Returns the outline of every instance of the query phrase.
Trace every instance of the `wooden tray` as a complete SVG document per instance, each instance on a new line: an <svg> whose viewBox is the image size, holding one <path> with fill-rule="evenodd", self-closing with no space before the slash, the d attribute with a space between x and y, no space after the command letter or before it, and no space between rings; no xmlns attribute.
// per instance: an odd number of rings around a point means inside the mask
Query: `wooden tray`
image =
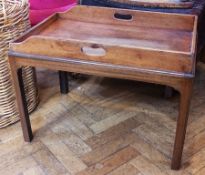
<svg viewBox="0 0 205 175"><path fill-rule="evenodd" d="M127 10L111 9L82 6L78 6L67 12L56 14L29 31L28 33L11 45L11 50L28 54L41 55L53 57L70 58L108 63L158 71L184 73L188 74L193 72L195 60L194 61L196 33L196 17L192 15L169 14Z"/></svg>
<svg viewBox="0 0 205 175"><path fill-rule="evenodd" d="M170 8L192 8L194 3L193 0L110 0L110 1L122 3L134 5L138 6L149 7L153 7Z"/></svg>

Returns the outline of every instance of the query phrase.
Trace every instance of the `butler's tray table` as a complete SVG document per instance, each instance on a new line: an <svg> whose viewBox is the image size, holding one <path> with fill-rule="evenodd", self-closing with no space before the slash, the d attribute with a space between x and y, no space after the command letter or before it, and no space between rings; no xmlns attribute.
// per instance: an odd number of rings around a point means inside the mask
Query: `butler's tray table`
<svg viewBox="0 0 205 175"><path fill-rule="evenodd" d="M82 6L77 6L68 12L55 14L29 31L20 38L10 45L9 60L14 81L18 107L20 114L23 133L25 141L32 141L32 133L29 116L26 107L21 72L21 67L25 66L42 67L50 69L101 76L127 79L153 83L171 86L180 93L180 102L179 115L177 121L177 125L173 155L171 165L172 169L179 169L181 160L186 130L190 100L195 69L195 50L197 23L197 17L193 15L172 14L116 9Z"/></svg>

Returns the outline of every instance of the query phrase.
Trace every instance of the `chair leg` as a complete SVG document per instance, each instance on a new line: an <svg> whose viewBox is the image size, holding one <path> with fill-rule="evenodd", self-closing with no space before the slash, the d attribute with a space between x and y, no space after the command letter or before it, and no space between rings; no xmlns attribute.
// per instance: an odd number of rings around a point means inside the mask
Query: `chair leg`
<svg viewBox="0 0 205 175"><path fill-rule="evenodd" d="M67 72L63 71L59 71L59 75L60 87L60 92L63 94L67 94L69 91L69 84L68 79Z"/></svg>
<svg viewBox="0 0 205 175"><path fill-rule="evenodd" d="M14 85L18 94L17 96L18 96L17 100L19 108L20 117L23 133L24 139L26 142L30 142L33 138L33 137L29 115L27 107L26 97L25 95L24 84L22 74L22 69L18 69L17 73L17 77L18 77L15 85ZM13 77L14 79L15 82L15 77ZM16 87L19 86L19 89Z"/></svg>
<svg viewBox="0 0 205 175"><path fill-rule="evenodd" d="M177 170L180 168L181 164L182 155L184 143L186 131L188 118L189 109L191 97L192 92L193 80L187 80L183 85L183 86L180 93L179 115L177 121L177 126L176 131L175 142L174 147L172 160L171 167L172 169Z"/></svg>

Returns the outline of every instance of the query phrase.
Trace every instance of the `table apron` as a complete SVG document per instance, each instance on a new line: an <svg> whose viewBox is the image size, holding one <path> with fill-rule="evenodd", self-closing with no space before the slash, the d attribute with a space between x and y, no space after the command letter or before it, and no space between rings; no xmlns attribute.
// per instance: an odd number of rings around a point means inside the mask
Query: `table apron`
<svg viewBox="0 0 205 175"><path fill-rule="evenodd" d="M15 52L10 51L9 54L10 59L14 59L17 67L19 68L23 66L39 67L44 68L55 70L59 70L78 73L108 77L126 79L158 84L170 86L179 91L182 87L179 85L181 81L193 79L195 75L190 73L167 72L165 71L146 69L139 68L127 66L118 65L105 63L90 61L76 59L66 58L60 58L36 55L26 54Z"/></svg>

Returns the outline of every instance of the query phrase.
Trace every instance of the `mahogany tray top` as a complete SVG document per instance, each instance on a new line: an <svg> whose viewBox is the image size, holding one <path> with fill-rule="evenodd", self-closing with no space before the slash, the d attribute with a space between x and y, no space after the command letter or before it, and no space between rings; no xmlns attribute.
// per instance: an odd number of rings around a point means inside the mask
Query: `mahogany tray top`
<svg viewBox="0 0 205 175"><path fill-rule="evenodd" d="M64 57L101 62L153 70L169 72L175 72L181 74L192 74L194 66L195 43L196 37L196 17L192 15L169 14L127 10L86 7L78 6L67 12L56 14L33 29L26 35L11 45L11 50L18 52L56 57Z"/></svg>
<svg viewBox="0 0 205 175"><path fill-rule="evenodd" d="M179 92L180 96L179 111L177 121L176 132L171 167L173 169L180 169L183 148L186 130L190 103L195 72L197 17L193 15L159 13L105 8L82 6L78 6L67 12L55 14L27 32L27 33L10 45L9 57L8 58L15 90L18 108L21 120L23 134L25 141L30 142L33 137L25 96L22 74L22 66L41 67L60 71L60 85L62 93L68 93L68 87L67 72L73 72L101 76L127 79L159 84L170 86Z"/></svg>

